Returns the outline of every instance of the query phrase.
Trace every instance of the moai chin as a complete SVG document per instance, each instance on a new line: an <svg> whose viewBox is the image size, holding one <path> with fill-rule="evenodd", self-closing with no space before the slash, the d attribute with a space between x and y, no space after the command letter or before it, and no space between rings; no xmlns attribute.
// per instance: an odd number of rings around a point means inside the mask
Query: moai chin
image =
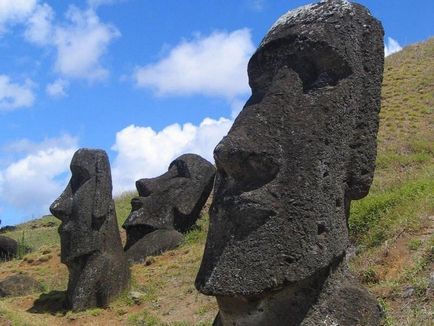
<svg viewBox="0 0 434 326"><path fill-rule="evenodd" d="M204 294L216 296L220 311L214 325L379 325L380 312L374 298L367 293L348 272L344 258L348 242L348 222L350 203L367 195L374 175L384 54L382 25L363 6L342 0L329 0L310 5L288 12L274 24L250 60L248 70L252 94L228 134L215 148L214 155L217 167L213 201L210 211L210 226L203 259L196 281L196 287Z"/></svg>
<svg viewBox="0 0 434 326"><path fill-rule="evenodd" d="M70 167L72 174L70 181L63 193L53 203L50 208L51 213L62 221L59 230L61 245L61 262L67 265L69 272L69 279L67 293L67 303L69 308L75 311L82 310L93 307L104 307L116 296L128 287L130 274L120 237L112 193L111 171L107 155L103 150L81 149L74 154Z"/></svg>
<svg viewBox="0 0 434 326"><path fill-rule="evenodd" d="M146 179L140 179L135 183L140 197L133 198L131 202L132 211L123 225L127 233L127 242L125 246L127 257L130 262L142 262L147 256L156 255L176 247L184 240L183 234L194 226L207 199L212 189L215 173L215 167L208 161L196 154L183 154L170 163L168 171L159 177Z"/></svg>

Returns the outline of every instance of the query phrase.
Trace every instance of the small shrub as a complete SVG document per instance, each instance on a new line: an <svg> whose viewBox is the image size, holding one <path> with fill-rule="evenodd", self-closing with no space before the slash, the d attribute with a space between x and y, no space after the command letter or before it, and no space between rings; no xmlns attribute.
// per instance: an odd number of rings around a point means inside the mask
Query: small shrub
<svg viewBox="0 0 434 326"><path fill-rule="evenodd" d="M146 310L144 311L139 313L133 314L128 317L128 324L132 326L158 326L162 325L161 321L156 317L152 315L147 311Z"/></svg>
<svg viewBox="0 0 434 326"><path fill-rule="evenodd" d="M409 241L408 246L409 250L415 251L422 245L422 241L418 239L413 239Z"/></svg>
<svg viewBox="0 0 434 326"><path fill-rule="evenodd" d="M22 259L25 255L27 253L31 251L30 246L27 244L25 236L25 232L23 229L21 237L17 242L18 246L17 247L17 252L16 256L18 259Z"/></svg>
<svg viewBox="0 0 434 326"><path fill-rule="evenodd" d="M379 278L376 272L371 268L368 269L362 272L361 277L362 282L366 284L370 284L377 283L379 282Z"/></svg>

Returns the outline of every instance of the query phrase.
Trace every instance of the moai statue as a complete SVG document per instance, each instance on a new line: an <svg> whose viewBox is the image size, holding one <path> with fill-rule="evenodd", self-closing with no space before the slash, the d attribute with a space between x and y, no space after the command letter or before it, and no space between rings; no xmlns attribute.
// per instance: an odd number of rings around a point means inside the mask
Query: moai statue
<svg viewBox="0 0 434 326"><path fill-rule="evenodd" d="M107 155L103 150L81 149L74 154L71 164L72 177L64 192L54 202L50 207L51 213L62 221L59 230L61 245L61 262L67 265L69 272L69 279L67 293L67 303L70 309L77 311L93 307L104 307L116 296L128 287L129 283L130 273L125 254L124 254L120 237L112 193L111 171Z"/></svg>
<svg viewBox="0 0 434 326"><path fill-rule="evenodd" d="M219 309L214 325L378 325L381 314L375 299L356 282L347 269L345 255L348 244L348 219L351 200L357 200L367 195L373 178L376 153L376 138L379 124L380 96L384 58L382 25L363 6L342 0L330 0L306 6L289 12L281 17L272 27L249 62L248 71L252 94L227 135L213 151L217 167L213 201L210 210L210 226L203 259L195 284L199 292L217 297Z"/></svg>
<svg viewBox="0 0 434 326"><path fill-rule="evenodd" d="M127 242L125 248L129 262L142 262L147 256L156 255L176 247L182 242L184 233L194 226L207 199L212 189L215 175L215 168L210 162L195 154L184 154L176 159L170 164L167 172L159 177L148 179L141 179L135 183L140 197L131 199L132 211L123 226L127 233Z"/></svg>

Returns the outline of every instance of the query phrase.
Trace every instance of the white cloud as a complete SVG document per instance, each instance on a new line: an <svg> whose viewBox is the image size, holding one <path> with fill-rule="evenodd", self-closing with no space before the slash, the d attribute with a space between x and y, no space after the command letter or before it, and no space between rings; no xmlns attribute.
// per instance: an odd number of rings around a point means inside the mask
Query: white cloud
<svg viewBox="0 0 434 326"><path fill-rule="evenodd" d="M385 44L385 57L386 57L397 52L401 51L402 49L401 45L394 39L388 36L387 41Z"/></svg>
<svg viewBox="0 0 434 326"><path fill-rule="evenodd" d="M106 78L109 73L107 69L103 67L101 61L103 56L107 51L108 46L115 38L120 36L120 32L112 25L101 22L98 16L92 7L82 10L72 5L70 5L65 15L66 20L62 22L54 22L54 10L46 3L36 6L26 22L25 38L30 42L40 46L52 46L56 51L56 57L54 67L55 71L60 74L63 78L71 78L84 79L90 81L102 80Z"/></svg>
<svg viewBox="0 0 434 326"><path fill-rule="evenodd" d="M121 0L88 0L87 2L89 6L89 7L94 8L98 8L99 6L106 5L110 5L115 3Z"/></svg>
<svg viewBox="0 0 434 326"><path fill-rule="evenodd" d="M21 139L17 141L8 144L0 149L5 152L14 153L23 153L27 154L45 150L49 148L69 148L76 147L78 141L76 137L73 137L67 134L65 134L56 138L48 138L43 141L38 143L31 141L28 139Z"/></svg>
<svg viewBox="0 0 434 326"><path fill-rule="evenodd" d="M117 154L113 164L112 175L113 175L114 191L117 195L124 191L134 189L135 181L141 178L157 176L166 171L171 161L180 155L186 153L195 153L200 155L213 163L213 149L217 144L227 133L233 122L233 121L223 118L217 120L206 118L198 126L188 123L183 125L175 124L170 125L158 132L149 127L142 127L131 125L118 132L116 136L116 142L112 148Z"/></svg>
<svg viewBox="0 0 434 326"><path fill-rule="evenodd" d="M109 44L112 40L120 35L119 31L112 25L102 23L99 18L91 8L83 11L74 6L70 6L66 16L69 22L68 24L56 27L53 41L57 49L57 57L55 65L56 71L66 77L75 78L83 78L89 80L100 80L106 78L108 74L108 70L103 67L100 62L101 58L106 51Z"/></svg>
<svg viewBox="0 0 434 326"><path fill-rule="evenodd" d="M45 3L41 5L37 5L35 10L29 18L26 23L27 27L25 31L25 35L26 39L33 43L40 45L45 45L49 43L52 38L53 28L52 23L54 16L54 10L47 4Z"/></svg>
<svg viewBox="0 0 434 326"><path fill-rule="evenodd" d="M265 1L266 0L250 0L250 7L255 11L259 12L263 10L264 9Z"/></svg>
<svg viewBox="0 0 434 326"><path fill-rule="evenodd" d="M19 22L23 20L32 13L36 5L37 0L0 0L0 33L5 32L5 25Z"/></svg>
<svg viewBox="0 0 434 326"><path fill-rule="evenodd" d="M69 82L65 80L61 79L58 79L51 83L46 86L46 91L48 95L54 98L59 98L68 96L66 90L69 85Z"/></svg>
<svg viewBox="0 0 434 326"><path fill-rule="evenodd" d="M35 146L22 158L10 164L0 172L0 198L2 202L9 204L25 214L40 214L48 212L48 207L53 200L61 193L66 182L65 177L60 180L57 179L68 172L69 163L77 147L77 139L68 136L64 136L58 139L49 139ZM24 140L21 143L21 150L32 144L31 142Z"/></svg>
<svg viewBox="0 0 434 326"><path fill-rule="evenodd" d="M6 75L0 75L0 111L5 111L17 109L23 107L29 107L33 105L35 98L33 90L34 83L30 79L26 79L23 84L11 82L10 77Z"/></svg>
<svg viewBox="0 0 434 326"><path fill-rule="evenodd" d="M250 92L246 69L248 61L255 48L251 38L251 32L247 29L241 29L230 33L224 32L216 32L206 37L197 37L191 41L183 41L171 50L167 56L163 58L157 63L137 68L134 74L134 78L137 86L152 89L159 95L181 95L202 94L214 96L222 96L230 99Z"/></svg>

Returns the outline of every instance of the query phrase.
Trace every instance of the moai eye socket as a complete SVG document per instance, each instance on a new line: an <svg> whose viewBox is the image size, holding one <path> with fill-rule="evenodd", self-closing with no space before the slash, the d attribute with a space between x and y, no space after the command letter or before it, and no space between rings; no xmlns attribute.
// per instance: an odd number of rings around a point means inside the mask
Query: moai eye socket
<svg viewBox="0 0 434 326"><path fill-rule="evenodd" d="M175 166L177 170L177 174L176 177L182 177L189 178L191 177L187 163L181 160L176 160L172 162L169 167L169 171L173 167Z"/></svg>
<svg viewBox="0 0 434 326"><path fill-rule="evenodd" d="M273 79L283 67L288 67L297 73L303 85L303 92L307 93L314 90L326 87L334 87L343 79L352 74L352 70L344 58L328 45L324 43L305 40L290 35L290 36L270 42L256 52L249 63L249 81L252 89L264 91L271 83Z"/></svg>
<svg viewBox="0 0 434 326"><path fill-rule="evenodd" d="M240 150L232 151L225 150L225 145L220 144L216 148L214 152L216 163L220 171L224 171L224 175L233 179L233 187L232 191L237 192L245 192L260 188L274 179L279 170L279 166L273 157L264 153L258 153L244 152Z"/></svg>
<svg viewBox="0 0 434 326"><path fill-rule="evenodd" d="M90 179L90 173L86 169L81 166L77 165L71 165L71 170L72 174L71 181L71 189L73 193L74 193L85 183Z"/></svg>

